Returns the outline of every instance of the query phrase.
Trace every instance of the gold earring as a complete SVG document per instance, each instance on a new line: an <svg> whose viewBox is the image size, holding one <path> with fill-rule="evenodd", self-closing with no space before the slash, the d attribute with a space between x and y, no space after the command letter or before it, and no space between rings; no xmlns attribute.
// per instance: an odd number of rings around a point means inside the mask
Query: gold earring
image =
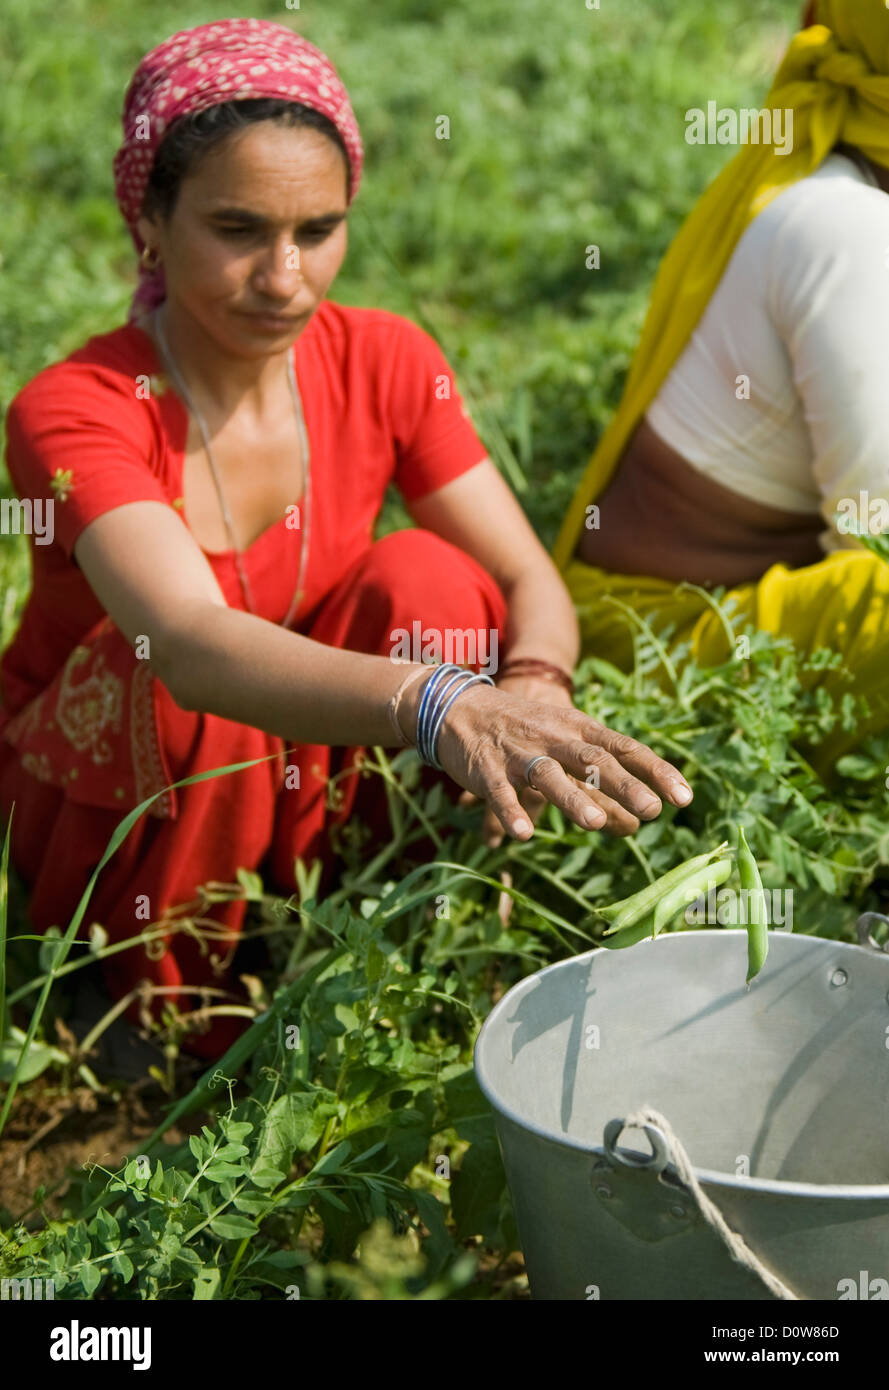
<svg viewBox="0 0 889 1390"><path fill-rule="evenodd" d="M157 249L146 245L143 249L140 258L140 264L142 268L150 272L156 270L160 263L160 255Z"/></svg>

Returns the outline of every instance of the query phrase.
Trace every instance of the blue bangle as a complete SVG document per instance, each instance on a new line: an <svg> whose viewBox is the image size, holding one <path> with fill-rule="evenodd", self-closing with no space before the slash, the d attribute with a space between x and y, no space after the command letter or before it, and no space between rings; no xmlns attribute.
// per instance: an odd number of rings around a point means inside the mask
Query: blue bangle
<svg viewBox="0 0 889 1390"><path fill-rule="evenodd" d="M437 766L435 751L438 733L444 711L449 706L471 677L471 673L459 669L446 681L441 683L436 693L436 699L429 712L425 743L431 765Z"/></svg>
<svg viewBox="0 0 889 1390"><path fill-rule="evenodd" d="M437 756L438 739L447 713L456 698L472 685L483 684L494 685L493 679L486 675L477 675L453 663L443 663L425 683L418 712L416 743L417 752L423 762L439 770L443 770Z"/></svg>
<svg viewBox="0 0 889 1390"><path fill-rule="evenodd" d="M432 699L436 690L446 676L460 669L451 664L438 667L424 685L418 712L416 739L416 748L423 762L429 762L429 752L428 735L431 715L434 711L436 702Z"/></svg>
<svg viewBox="0 0 889 1390"><path fill-rule="evenodd" d="M444 720L451 706L455 700L473 685L485 683L491 685L495 684L489 676L466 673L467 677L460 685L439 708L433 728L430 743L432 758L432 765L441 770L441 765L438 759L437 748L439 736Z"/></svg>
<svg viewBox="0 0 889 1390"><path fill-rule="evenodd" d="M417 751L425 763L432 763L432 725L443 694L461 674L461 669L450 662L440 666L431 680L426 681L417 718Z"/></svg>

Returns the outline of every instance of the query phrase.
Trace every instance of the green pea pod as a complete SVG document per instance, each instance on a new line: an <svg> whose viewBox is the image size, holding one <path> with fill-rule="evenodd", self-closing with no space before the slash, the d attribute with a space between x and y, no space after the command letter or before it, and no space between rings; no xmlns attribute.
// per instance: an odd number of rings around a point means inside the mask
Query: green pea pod
<svg viewBox="0 0 889 1390"><path fill-rule="evenodd" d="M761 878L756 860L747 843L743 827L739 826L739 840L737 856L741 889L747 891L748 915L748 970L746 980L748 990L752 980L763 967L768 953L768 917L766 900Z"/></svg>
<svg viewBox="0 0 889 1390"><path fill-rule="evenodd" d="M715 849L695 857L674 868L632 896L602 909L596 909L597 915L612 923L611 931L620 931L635 924L653 910L662 897L677 884L684 881L699 869L724 852L729 844L725 842Z"/></svg>
<svg viewBox="0 0 889 1390"><path fill-rule="evenodd" d="M652 937L653 919L653 913L650 912L643 920L629 927L621 929L615 929L604 936L600 944L609 949L620 949L634 945L643 940Z"/></svg>
<svg viewBox="0 0 889 1390"><path fill-rule="evenodd" d="M691 875L679 882L658 902L653 915L653 933L655 937L681 909L687 907L712 887L716 887L723 883L730 877L733 867L731 859L727 858L698 869Z"/></svg>

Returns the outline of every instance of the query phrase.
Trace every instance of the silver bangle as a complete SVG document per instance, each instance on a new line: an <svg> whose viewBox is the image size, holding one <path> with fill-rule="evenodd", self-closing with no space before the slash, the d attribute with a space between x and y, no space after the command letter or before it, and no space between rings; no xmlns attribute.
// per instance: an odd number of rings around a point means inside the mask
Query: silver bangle
<svg viewBox="0 0 889 1390"><path fill-rule="evenodd" d="M439 770L443 770L437 755L437 744L445 716L456 698L472 685L484 683L494 685L490 676L476 675L453 663L444 663L438 667L425 685L421 696L418 717L416 744L417 751L422 761Z"/></svg>

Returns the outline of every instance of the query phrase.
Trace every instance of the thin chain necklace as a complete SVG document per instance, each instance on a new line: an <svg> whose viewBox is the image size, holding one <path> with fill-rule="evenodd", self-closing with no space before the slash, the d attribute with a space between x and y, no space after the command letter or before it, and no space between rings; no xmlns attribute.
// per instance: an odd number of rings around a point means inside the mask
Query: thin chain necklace
<svg viewBox="0 0 889 1390"><path fill-rule="evenodd" d="M242 561L242 553L235 544L231 518L219 477L204 419L187 389L166 340L158 307L152 312L155 331L164 356L180 394L197 421L218 495L246 606L253 615L257 615L249 585ZM303 584L306 570L309 546L311 515L311 481L309 444L301 398L293 364L293 349L288 351L288 380L295 410L304 464L304 504L300 516L300 562L296 589L289 610L281 625L288 626L303 596Z"/></svg>

